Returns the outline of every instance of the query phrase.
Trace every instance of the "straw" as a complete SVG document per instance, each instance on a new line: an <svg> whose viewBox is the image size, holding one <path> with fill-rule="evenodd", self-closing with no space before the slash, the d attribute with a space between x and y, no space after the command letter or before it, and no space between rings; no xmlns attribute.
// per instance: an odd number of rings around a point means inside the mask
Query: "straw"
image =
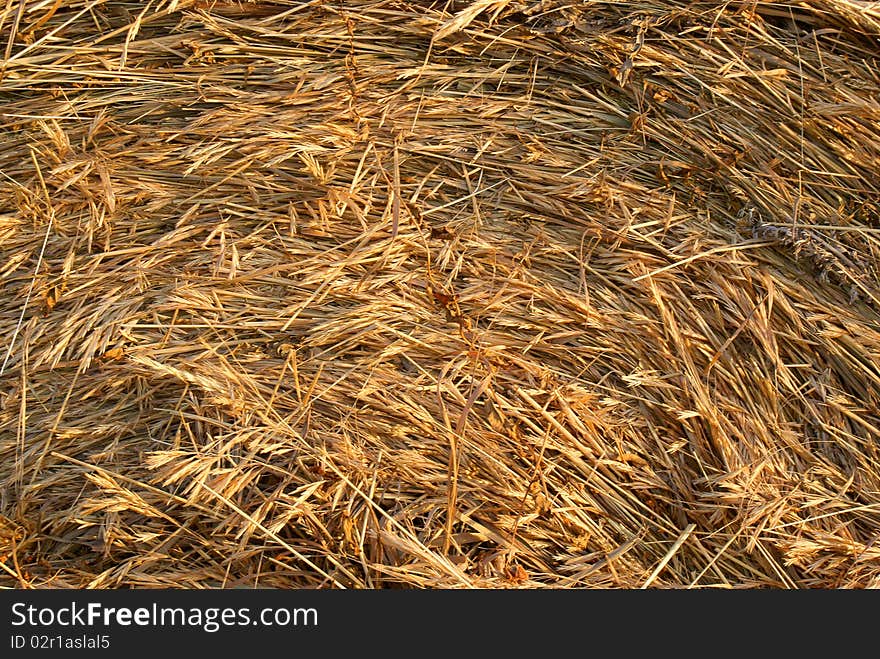
<svg viewBox="0 0 880 659"><path fill-rule="evenodd" d="M429 3L179 0L142 3L55 0L0 5L0 172L0 548L2 585L35 588L866 588L880 585L880 454L880 82L876 70L880 10L872 3L489 1Z"/></svg>

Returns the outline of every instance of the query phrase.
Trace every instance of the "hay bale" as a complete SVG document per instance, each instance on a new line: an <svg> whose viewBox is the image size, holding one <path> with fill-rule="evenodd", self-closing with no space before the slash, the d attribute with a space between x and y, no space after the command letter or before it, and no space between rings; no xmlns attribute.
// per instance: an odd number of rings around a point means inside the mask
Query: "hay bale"
<svg viewBox="0 0 880 659"><path fill-rule="evenodd" d="M880 80L876 70L880 15L875 3L817 0L792 3L486 1L434 3L163 0L132 14L130 3L9 3L0 15L3 35L0 248L0 537L4 584L34 587L614 587L867 587L880 585L880 464L878 460L880 357Z"/></svg>

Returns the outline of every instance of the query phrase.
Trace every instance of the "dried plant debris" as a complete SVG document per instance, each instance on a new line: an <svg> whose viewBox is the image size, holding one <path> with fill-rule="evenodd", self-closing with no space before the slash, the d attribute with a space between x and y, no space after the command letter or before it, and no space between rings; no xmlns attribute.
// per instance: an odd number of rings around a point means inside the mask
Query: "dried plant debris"
<svg viewBox="0 0 880 659"><path fill-rule="evenodd" d="M837 284L848 291L850 304L863 298L880 310L878 278L875 266L855 249L841 243L824 238L821 234L806 227L770 224L762 221L759 212L751 205L745 205L738 215L740 225L754 238L771 241L789 250L797 261L806 261L817 274L820 282Z"/></svg>
<svg viewBox="0 0 880 659"><path fill-rule="evenodd" d="M867 588L880 586L880 311L877 306L880 259L880 11L872 3L820 0L797 2L386 1L211 0L11 2L0 3L0 560L2 585L35 588L275 587L284 588Z"/></svg>

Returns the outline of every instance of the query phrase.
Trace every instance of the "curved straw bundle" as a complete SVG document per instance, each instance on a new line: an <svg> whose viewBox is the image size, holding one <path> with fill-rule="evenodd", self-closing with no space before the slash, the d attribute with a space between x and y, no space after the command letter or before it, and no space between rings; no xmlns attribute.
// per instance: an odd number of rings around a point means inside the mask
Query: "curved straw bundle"
<svg viewBox="0 0 880 659"><path fill-rule="evenodd" d="M880 78L877 74L880 10L865 2L434 2L239 2L168 0L143 4L73 1L5 3L0 158L0 338L5 360L0 380L0 536L4 584L37 587L686 587L867 587L880 585L880 410L880 281Z"/></svg>

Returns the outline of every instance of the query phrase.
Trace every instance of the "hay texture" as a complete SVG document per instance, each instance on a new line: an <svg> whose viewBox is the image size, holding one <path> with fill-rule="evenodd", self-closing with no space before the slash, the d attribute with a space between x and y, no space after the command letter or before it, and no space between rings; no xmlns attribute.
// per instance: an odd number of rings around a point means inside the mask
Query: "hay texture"
<svg viewBox="0 0 880 659"><path fill-rule="evenodd" d="M760 2L424 1L7 0L0 5L0 360L0 582L12 587L545 588L864 588L880 586L880 73L880 5L848 1Z"/></svg>

